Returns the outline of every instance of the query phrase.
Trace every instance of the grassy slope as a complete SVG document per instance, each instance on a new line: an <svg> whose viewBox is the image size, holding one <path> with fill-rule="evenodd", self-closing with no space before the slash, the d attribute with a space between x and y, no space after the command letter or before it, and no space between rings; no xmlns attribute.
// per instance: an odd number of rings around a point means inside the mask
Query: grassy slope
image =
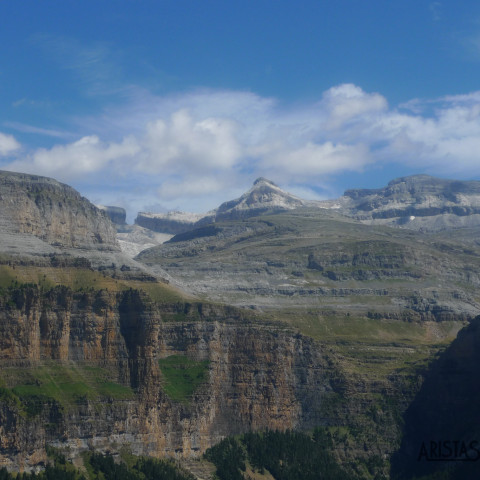
<svg viewBox="0 0 480 480"><path fill-rule="evenodd" d="M34 283L45 289L49 289L58 285L64 285L75 291L91 289L99 290L104 289L114 292L120 292L131 288L145 291L153 301L169 303L183 301L187 298L185 294L174 287L160 282L148 282L126 279L116 279L101 272L85 268L67 267L60 268L56 267L25 266L19 265L12 266L8 265L0 265L0 288L6 288L11 286L15 283Z"/></svg>
<svg viewBox="0 0 480 480"><path fill-rule="evenodd" d="M185 403L189 403L191 397L199 386L207 381L207 376L209 361L196 361L185 356L177 355L173 355L159 360L159 366L165 381L164 388L165 393L174 401Z"/></svg>

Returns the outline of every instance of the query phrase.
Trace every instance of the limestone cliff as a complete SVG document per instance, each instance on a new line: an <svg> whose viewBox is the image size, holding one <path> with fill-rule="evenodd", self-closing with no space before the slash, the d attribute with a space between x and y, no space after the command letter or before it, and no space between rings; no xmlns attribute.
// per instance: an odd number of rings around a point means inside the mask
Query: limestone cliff
<svg viewBox="0 0 480 480"><path fill-rule="evenodd" d="M437 231L462 227L474 227L480 225L480 181L461 181L441 179L426 175L414 175L407 177L402 177L390 181L386 187L377 189L363 189L347 190L343 196L335 202L341 212L367 223L405 227L412 230L431 231Z"/></svg>
<svg viewBox="0 0 480 480"><path fill-rule="evenodd" d="M124 208L116 206L112 206L96 205L101 210L103 210L114 224L122 226L126 224L126 211Z"/></svg>
<svg viewBox="0 0 480 480"><path fill-rule="evenodd" d="M37 176L10 172L0 171L0 230L2 235L12 234L33 236L51 245L65 247L73 247L118 250L115 228L105 213L96 207L72 188L53 179Z"/></svg>
<svg viewBox="0 0 480 480"><path fill-rule="evenodd" d="M104 291L73 292L63 286L42 292L38 287L29 285L2 292L0 309L0 358L2 386L0 393L0 464L15 469L41 465L45 460L45 445L52 445L68 449L70 457L75 457L88 448L118 451L124 444L136 454L187 456L198 454L225 436L250 430L262 429L311 428L334 417L323 407L344 388L343 377L331 357L310 339L280 327L262 325L246 314L232 308L203 304L174 304L159 306L135 290L115 293ZM178 393L184 386L188 391Z"/></svg>

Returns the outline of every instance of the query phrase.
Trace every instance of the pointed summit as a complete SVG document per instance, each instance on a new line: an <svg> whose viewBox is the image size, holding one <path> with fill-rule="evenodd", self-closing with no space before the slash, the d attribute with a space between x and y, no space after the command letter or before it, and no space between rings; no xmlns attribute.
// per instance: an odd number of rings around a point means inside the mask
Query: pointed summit
<svg viewBox="0 0 480 480"><path fill-rule="evenodd" d="M261 183L270 185L278 188L278 186L273 182L263 177L259 177L254 181L253 185L261 184Z"/></svg>
<svg viewBox="0 0 480 480"><path fill-rule="evenodd" d="M266 213L271 213L293 209L306 205L303 200L283 190L273 182L263 177L259 177L255 181L250 189L239 198L223 203L214 211L215 220L224 219L244 218L259 215Z"/></svg>

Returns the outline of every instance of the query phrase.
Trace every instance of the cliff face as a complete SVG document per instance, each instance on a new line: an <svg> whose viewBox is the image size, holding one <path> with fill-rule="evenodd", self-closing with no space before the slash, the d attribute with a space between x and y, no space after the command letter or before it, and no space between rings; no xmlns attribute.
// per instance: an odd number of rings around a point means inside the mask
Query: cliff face
<svg viewBox="0 0 480 480"><path fill-rule="evenodd" d="M480 181L458 181L441 179L425 175L415 175L392 180L385 188L346 190L344 197L338 200L341 212L371 224L384 224L394 226L400 226L415 230L430 231L436 231L461 227L474 227L480 225Z"/></svg>
<svg viewBox="0 0 480 480"><path fill-rule="evenodd" d="M0 171L0 229L2 234L27 234L38 238L51 245L58 246L118 250L115 229L106 214L93 205L72 188L49 178L17 173Z"/></svg>
<svg viewBox="0 0 480 480"><path fill-rule="evenodd" d="M43 294L34 286L4 292L0 313L0 358L2 386L0 393L0 463L15 469L40 465L45 459L45 444L68 448L72 458L89 448L117 451L125 444L136 454L189 456L198 454L225 436L255 429L311 428L325 420L324 402L342 389L342 377L332 361L312 340L280 328L257 324L233 309L205 304L157 306L133 290L116 294L103 291L74 293L61 286Z"/></svg>
<svg viewBox="0 0 480 480"><path fill-rule="evenodd" d="M97 205L97 208L105 212L110 219L114 224L122 226L126 224L126 211L124 208L115 206L109 206Z"/></svg>
<svg viewBox="0 0 480 480"><path fill-rule="evenodd" d="M176 212L175 211L162 214L158 214L145 212L139 212L135 221L136 224L140 226L156 232L174 235L186 232L194 228L197 221L198 221L205 215L197 214L193 214L182 212Z"/></svg>

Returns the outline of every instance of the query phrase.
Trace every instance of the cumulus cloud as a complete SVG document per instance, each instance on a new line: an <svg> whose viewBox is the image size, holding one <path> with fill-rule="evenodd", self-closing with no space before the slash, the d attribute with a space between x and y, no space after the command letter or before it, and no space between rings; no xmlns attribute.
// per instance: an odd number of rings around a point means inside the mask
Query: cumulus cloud
<svg viewBox="0 0 480 480"><path fill-rule="evenodd" d="M434 173L441 173L453 175L460 174L471 175L478 174L478 166L480 162L480 99L478 91L470 95L452 96L439 99L433 115L429 117L418 115L410 115L391 112L378 119L375 129L377 137L388 144L381 152L386 157L411 166L416 166Z"/></svg>
<svg viewBox="0 0 480 480"><path fill-rule="evenodd" d="M342 127L347 123L355 119L360 119L361 123L367 120L369 116L383 112L387 110L388 104L385 98L381 95L377 93L366 93L359 87L352 84L345 84L328 89L324 94L322 100L319 105L320 109L326 111L328 115L326 127L330 129L337 129Z"/></svg>
<svg viewBox="0 0 480 480"><path fill-rule="evenodd" d="M240 157L241 153L241 148L235 137L236 124L229 119L209 117L196 121L192 117L186 110L181 110L174 113L168 121L160 119L148 124L143 139L144 154L137 166L140 170L155 173L170 171L174 172L181 168L191 171L208 171L212 169L220 169L231 168Z"/></svg>
<svg viewBox="0 0 480 480"><path fill-rule="evenodd" d="M40 148L28 157L14 161L8 165L9 170L16 170L51 176L67 181L97 173L108 167L110 162L116 162L111 173L122 169L119 163L133 157L140 151L135 138L127 137L120 143L104 143L96 135L84 137L77 141L66 145L56 145L50 149Z"/></svg>
<svg viewBox="0 0 480 480"><path fill-rule="evenodd" d="M15 138L11 135L5 134L0 132L0 156L5 156L19 149L20 149L20 145Z"/></svg>
<svg viewBox="0 0 480 480"><path fill-rule="evenodd" d="M309 142L297 148L289 148L280 142L270 148L264 147L256 151L262 155L259 165L262 171L282 178L283 181L295 179L301 183L309 178L319 178L324 175L346 171L358 171L370 161L370 156L367 147L361 144L355 145L335 144L331 142L327 142L320 144Z"/></svg>
<svg viewBox="0 0 480 480"><path fill-rule="evenodd" d="M283 185L318 192L317 186L325 185L327 179L345 172L363 172L375 166L394 162L426 173L452 175L478 176L480 144L480 92L433 99L414 99L396 108L389 107L387 100L379 93L369 93L352 83L333 87L323 93L319 101L301 105L287 106L271 98L265 98L250 92L204 90L158 98L148 93L139 93L129 105L105 112L97 119L88 118L76 125L86 133L79 140L30 151L22 158L4 164L4 168L48 175L70 183L96 183L92 179L109 177L114 172L123 179L123 189L145 197L145 204L162 204L170 207L196 210L215 207L221 201L232 198L250 186L256 176L265 176ZM0 156L19 150L20 145L12 136L0 134Z"/></svg>

